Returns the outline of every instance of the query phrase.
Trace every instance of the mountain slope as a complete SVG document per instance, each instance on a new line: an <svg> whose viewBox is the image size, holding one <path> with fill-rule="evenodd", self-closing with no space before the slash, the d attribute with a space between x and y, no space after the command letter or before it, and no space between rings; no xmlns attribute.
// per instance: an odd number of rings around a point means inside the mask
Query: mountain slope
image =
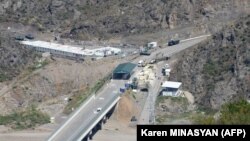
<svg viewBox="0 0 250 141"><path fill-rule="evenodd" d="M21 22L24 24L32 25L42 31L49 31L58 33L65 37L84 39L89 39L93 37L103 39L117 36L144 33L149 33L165 29L188 26L189 25L197 25L204 24L209 27L213 21L221 22L235 18L239 15L246 13L249 13L249 0L243 0L239 1L231 0L226 1L222 0L172 0L104 0L38 0L32 0L28 1L24 0L1 0L0 7L0 22Z"/></svg>
<svg viewBox="0 0 250 141"><path fill-rule="evenodd" d="M246 17L242 17L240 21L234 24L225 27L222 31L217 33L213 36L211 40L201 44L194 48L185 52L182 58L177 64L175 69L176 73L172 75L171 79L175 80L182 81L184 89L189 90L195 97L195 101L200 105L208 108L212 108L217 109L224 103L228 101L233 100L240 97L250 98L250 30L250 16Z"/></svg>
<svg viewBox="0 0 250 141"><path fill-rule="evenodd" d="M34 55L32 51L26 48L20 44L14 41L15 40L8 35L8 34L1 32L0 35L0 82L2 81L9 80L18 75L26 65L28 63L31 61Z"/></svg>

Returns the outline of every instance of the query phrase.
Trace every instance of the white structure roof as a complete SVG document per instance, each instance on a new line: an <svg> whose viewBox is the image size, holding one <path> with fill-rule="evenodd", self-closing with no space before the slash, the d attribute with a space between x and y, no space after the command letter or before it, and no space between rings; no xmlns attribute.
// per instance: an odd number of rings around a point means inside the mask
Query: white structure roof
<svg viewBox="0 0 250 141"><path fill-rule="evenodd" d="M106 47L95 49L84 49L80 47L76 47L68 45L64 45L50 42L40 41L21 41L21 44L37 47L39 47L43 48L57 50L72 53L84 55L89 55L104 56L104 51L107 51L109 55L112 50L115 53L120 53L121 51L121 49L110 47Z"/></svg>
<svg viewBox="0 0 250 141"><path fill-rule="evenodd" d="M171 69L165 69L165 72L171 72Z"/></svg>
<svg viewBox="0 0 250 141"><path fill-rule="evenodd" d="M144 62L144 60L140 60L138 63L140 64Z"/></svg>
<svg viewBox="0 0 250 141"><path fill-rule="evenodd" d="M178 89L181 85L183 83L179 82L167 81L165 81L162 85L162 87L167 88L165 87L170 88L174 88Z"/></svg>

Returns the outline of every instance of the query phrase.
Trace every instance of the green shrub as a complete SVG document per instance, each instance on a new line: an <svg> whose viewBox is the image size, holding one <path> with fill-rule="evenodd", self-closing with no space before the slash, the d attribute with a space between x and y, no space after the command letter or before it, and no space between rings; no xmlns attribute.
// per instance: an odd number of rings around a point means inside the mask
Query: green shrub
<svg viewBox="0 0 250 141"><path fill-rule="evenodd" d="M250 122L250 104L245 100L238 100L238 101L227 103L223 105L221 109L219 118L217 119L218 120L214 119L213 114L210 113L210 114L197 115L193 117L194 122L197 124L236 124L249 124Z"/></svg>
<svg viewBox="0 0 250 141"><path fill-rule="evenodd" d="M111 76L111 74L108 75L102 79L101 79L91 88L87 87L84 91L80 91L76 93L76 94L72 96L71 101L69 101L69 102L64 109L64 113L66 114L70 114L72 112L72 108L74 108L74 109L79 107L86 99L94 93L97 93L110 78Z"/></svg>
<svg viewBox="0 0 250 141"><path fill-rule="evenodd" d="M0 125L4 125L9 126L14 129L23 129L32 128L38 125L40 125L45 124L50 122L50 119L49 115L45 114L38 110L33 106L32 107L27 109L24 111L19 112L15 112L11 114L3 116L0 116Z"/></svg>
<svg viewBox="0 0 250 141"><path fill-rule="evenodd" d="M7 75L6 75L2 73L0 73L0 82L4 82L4 81L8 80L8 79Z"/></svg>
<svg viewBox="0 0 250 141"><path fill-rule="evenodd" d="M224 104L221 110L221 114L220 118L219 123L224 124L249 124L250 122L250 104L245 100L238 100L240 101Z"/></svg>

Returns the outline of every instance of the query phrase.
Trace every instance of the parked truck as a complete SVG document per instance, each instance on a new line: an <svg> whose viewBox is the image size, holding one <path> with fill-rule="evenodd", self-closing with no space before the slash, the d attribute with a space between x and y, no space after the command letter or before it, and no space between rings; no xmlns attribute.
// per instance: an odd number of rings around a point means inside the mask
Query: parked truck
<svg viewBox="0 0 250 141"><path fill-rule="evenodd" d="M149 50L151 48L145 47L141 49L140 50L140 55L144 55L149 56L151 54Z"/></svg>

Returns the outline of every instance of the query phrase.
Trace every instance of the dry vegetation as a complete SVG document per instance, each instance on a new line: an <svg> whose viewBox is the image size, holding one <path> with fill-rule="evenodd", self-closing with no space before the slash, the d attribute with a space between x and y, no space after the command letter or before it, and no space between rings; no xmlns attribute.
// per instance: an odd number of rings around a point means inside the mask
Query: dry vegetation
<svg viewBox="0 0 250 141"><path fill-rule="evenodd" d="M33 128L39 125L45 124L50 122L50 120L49 115L45 114L38 110L33 106L31 107L21 111L16 111L8 115L2 116L0 116L0 125L10 126L11 128L19 130L23 129L32 128Z"/></svg>
<svg viewBox="0 0 250 141"><path fill-rule="evenodd" d="M72 102L69 102L69 107L66 113L70 113L69 109L75 108L88 97L88 95L97 90L101 87L104 82L102 79L109 74L116 65L121 61L119 58L115 60L112 58L107 58L104 60L92 61L87 61L80 63L73 60L69 60L60 58L55 59L57 60L47 60L37 63L29 67L21 73L18 77L19 79L11 85L5 84L1 85L10 88L2 95L1 100L0 106L2 114L6 114L11 113L12 110L21 109L28 107L33 104L37 105L39 109L48 113L51 117L63 111L63 108L68 104L64 100L65 97L72 98ZM55 106L58 108L51 108ZM105 65L103 62L105 61Z"/></svg>

